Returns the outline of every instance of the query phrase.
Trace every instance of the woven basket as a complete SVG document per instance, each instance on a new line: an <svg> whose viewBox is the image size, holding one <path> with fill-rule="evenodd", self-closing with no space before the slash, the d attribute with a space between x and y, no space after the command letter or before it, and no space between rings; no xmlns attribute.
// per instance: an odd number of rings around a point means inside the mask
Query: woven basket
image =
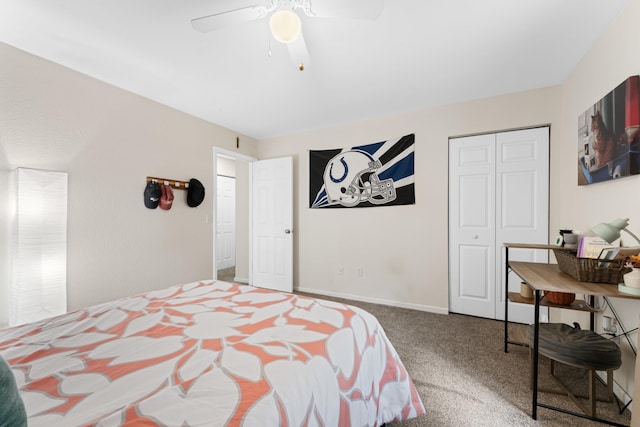
<svg viewBox="0 0 640 427"><path fill-rule="evenodd" d="M607 261L608 267L600 267L601 260L586 258L579 258L572 252L561 250L553 250L560 270L561 271L568 274L575 279L582 282L592 282L618 284L623 282L622 276L632 270L624 266L624 260L615 260Z"/></svg>
<svg viewBox="0 0 640 427"><path fill-rule="evenodd" d="M575 293L566 293L560 292L544 291L544 294L547 300L552 303L558 305L571 305L576 297Z"/></svg>

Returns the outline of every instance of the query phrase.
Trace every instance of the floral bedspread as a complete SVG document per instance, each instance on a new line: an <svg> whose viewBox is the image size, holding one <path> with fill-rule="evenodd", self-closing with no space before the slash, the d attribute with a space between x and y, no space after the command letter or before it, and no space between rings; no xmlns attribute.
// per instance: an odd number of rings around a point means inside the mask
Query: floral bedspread
<svg viewBox="0 0 640 427"><path fill-rule="evenodd" d="M0 330L0 353L11 365L27 409L30 427L85 426L372 426L418 416L424 413L424 407L408 374L377 320L364 310L338 303L225 282L201 281L110 302L31 324Z"/></svg>

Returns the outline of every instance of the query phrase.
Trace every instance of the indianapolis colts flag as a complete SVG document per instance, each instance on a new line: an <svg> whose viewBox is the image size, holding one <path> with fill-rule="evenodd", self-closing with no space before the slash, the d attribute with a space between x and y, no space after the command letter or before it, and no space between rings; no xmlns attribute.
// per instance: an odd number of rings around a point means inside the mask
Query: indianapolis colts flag
<svg viewBox="0 0 640 427"><path fill-rule="evenodd" d="M309 208L367 207L415 204L414 157L415 135L411 134L399 138L350 148L329 150L310 150L310 174Z"/></svg>

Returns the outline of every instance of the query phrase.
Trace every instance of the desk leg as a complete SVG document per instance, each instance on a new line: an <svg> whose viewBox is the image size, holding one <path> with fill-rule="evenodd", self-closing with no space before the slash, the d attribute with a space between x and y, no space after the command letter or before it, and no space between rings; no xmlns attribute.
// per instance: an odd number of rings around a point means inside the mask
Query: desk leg
<svg viewBox="0 0 640 427"><path fill-rule="evenodd" d="M595 330L595 314L592 310L590 313L590 330L593 331ZM595 297L594 295L590 295L589 298L589 303L591 307L594 307L595 305Z"/></svg>
<svg viewBox="0 0 640 427"><path fill-rule="evenodd" d="M635 362L635 366L633 394L633 401L640 402L640 358L636 354ZM631 418L631 427L640 427L640 411L633 411ZM640 349L640 333L637 338L637 344Z"/></svg>
<svg viewBox="0 0 640 427"><path fill-rule="evenodd" d="M505 246L505 305L504 328L504 352L507 353L508 351L508 320L509 286L508 282L509 280L509 248Z"/></svg>
<svg viewBox="0 0 640 427"><path fill-rule="evenodd" d="M540 313L539 315L540 299L540 290L536 289L534 293L535 302L534 323L533 352L533 380L532 403L532 417L535 421L537 418L537 408L538 386L538 381L539 339L539 321Z"/></svg>

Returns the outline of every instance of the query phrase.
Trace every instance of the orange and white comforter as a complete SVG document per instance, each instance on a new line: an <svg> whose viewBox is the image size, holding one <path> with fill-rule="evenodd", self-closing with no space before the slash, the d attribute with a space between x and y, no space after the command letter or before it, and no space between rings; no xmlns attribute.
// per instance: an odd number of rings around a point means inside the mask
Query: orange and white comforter
<svg viewBox="0 0 640 427"><path fill-rule="evenodd" d="M387 422L415 417L424 413L424 407L409 376L377 320L366 311L347 305L224 282L203 281L191 283L91 307L36 323L0 330L0 352L13 368L29 417L29 426L101 426L378 426Z"/></svg>

